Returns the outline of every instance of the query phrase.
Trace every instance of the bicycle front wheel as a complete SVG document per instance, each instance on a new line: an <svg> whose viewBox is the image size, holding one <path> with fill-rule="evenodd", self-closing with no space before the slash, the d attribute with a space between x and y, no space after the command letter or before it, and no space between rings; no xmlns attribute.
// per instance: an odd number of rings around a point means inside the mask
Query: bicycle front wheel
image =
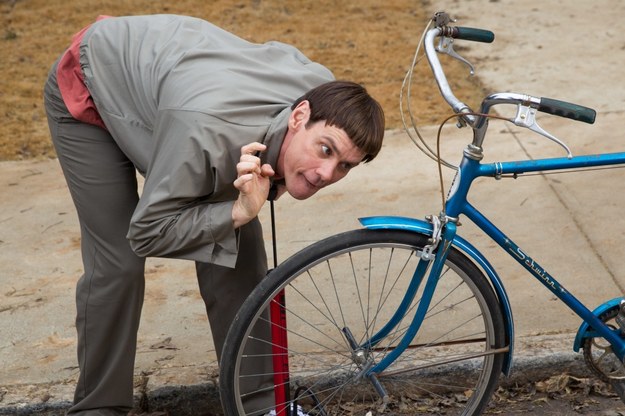
<svg viewBox="0 0 625 416"><path fill-rule="evenodd" d="M223 350L220 382L223 405L227 415L266 414L274 408L283 409L282 403L276 403L273 394L278 379L283 385L286 399L311 415L372 415L388 412L397 415L443 414L450 415L474 415L482 412L494 390L502 368L505 339L503 319L497 298L483 273L462 253L452 248L419 331L406 350L383 371L372 378L370 370L396 348L413 320L425 282L409 297L411 283L426 279L417 273L421 250L427 242L426 236L398 230L356 230L330 237L299 252L278 267L257 287L244 304L231 328ZM270 319L268 310L274 302L280 302L279 308L287 324ZM282 330L286 338L278 344L268 334L273 329ZM270 362L274 355L288 359L288 366L277 367ZM285 293L286 303L275 296ZM265 394L265 401L251 400Z"/></svg>

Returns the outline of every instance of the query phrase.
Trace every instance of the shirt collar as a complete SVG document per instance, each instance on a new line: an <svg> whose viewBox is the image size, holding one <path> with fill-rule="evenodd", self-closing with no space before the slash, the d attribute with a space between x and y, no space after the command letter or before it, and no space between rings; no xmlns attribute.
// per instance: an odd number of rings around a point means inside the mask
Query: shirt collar
<svg viewBox="0 0 625 416"><path fill-rule="evenodd" d="M267 163L272 166L275 171L279 155L287 130L289 117L292 111L290 107L286 107L273 120L265 136L264 143L267 147L266 151L261 154L261 163L263 164Z"/></svg>

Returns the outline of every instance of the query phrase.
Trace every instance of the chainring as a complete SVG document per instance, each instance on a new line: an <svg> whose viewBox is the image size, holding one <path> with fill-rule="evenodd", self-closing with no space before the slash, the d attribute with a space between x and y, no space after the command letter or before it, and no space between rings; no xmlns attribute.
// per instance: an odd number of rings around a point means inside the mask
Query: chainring
<svg viewBox="0 0 625 416"><path fill-rule="evenodd" d="M615 381L625 381L625 367L615 354L613 353L611 345L603 338L599 337L589 337L584 340L583 346L585 362L592 372L604 382L611 384ZM619 311L618 307L607 310L598 317L611 328L616 329L617 325L614 319L617 315Z"/></svg>

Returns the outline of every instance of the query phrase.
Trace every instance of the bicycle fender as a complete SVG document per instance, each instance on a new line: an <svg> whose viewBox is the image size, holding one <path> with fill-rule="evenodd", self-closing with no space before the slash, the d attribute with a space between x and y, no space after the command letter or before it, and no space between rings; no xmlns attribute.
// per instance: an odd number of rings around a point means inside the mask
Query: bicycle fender
<svg viewBox="0 0 625 416"><path fill-rule="evenodd" d="M574 352L579 352L580 349L585 339L589 337L593 337L597 335L590 326L587 322L583 322L577 332L574 343L573 348ZM619 297L605 302L592 311L595 316L599 316L610 310L614 308L618 308L623 297Z"/></svg>
<svg viewBox="0 0 625 416"><path fill-rule="evenodd" d="M506 330L506 338L511 349L506 353L504 361L503 372L506 376L510 375L514 345L514 323L509 299L501 280L495 270L484 256L471 244L460 236L456 235L452 243L457 248L476 262L486 274L490 281L497 295L504 317L504 323ZM409 231L424 235L431 236L433 231L432 224L426 221L408 217L390 216L376 216L359 218L360 223L367 229L396 229Z"/></svg>

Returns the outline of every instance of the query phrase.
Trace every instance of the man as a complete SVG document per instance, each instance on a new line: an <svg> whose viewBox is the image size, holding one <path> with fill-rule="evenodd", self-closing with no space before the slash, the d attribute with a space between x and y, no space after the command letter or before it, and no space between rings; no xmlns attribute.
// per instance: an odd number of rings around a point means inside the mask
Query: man
<svg viewBox="0 0 625 416"><path fill-rule="evenodd" d="M70 47L53 66L45 90L45 100L51 135L79 217L84 274L79 280L76 291L79 376L71 415L125 415L133 405L133 373L136 339L143 299L145 257L158 256L195 260L200 290L207 309L218 357L229 325L242 302L268 271L261 227L257 217L272 188L277 196L285 191L302 200L344 177L355 165L374 159L381 147L385 121L380 106L358 84L334 81L330 71L306 58L296 48L280 43L252 44L197 18L169 15L102 18L77 34ZM146 177L141 197L137 194L136 170Z"/></svg>

